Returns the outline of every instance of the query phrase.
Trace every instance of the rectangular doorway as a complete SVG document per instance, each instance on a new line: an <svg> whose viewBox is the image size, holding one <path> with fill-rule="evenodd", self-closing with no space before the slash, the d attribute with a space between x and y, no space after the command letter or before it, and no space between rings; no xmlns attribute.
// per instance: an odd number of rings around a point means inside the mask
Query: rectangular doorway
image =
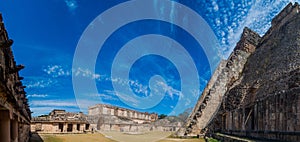
<svg viewBox="0 0 300 142"><path fill-rule="evenodd" d="M59 128L60 132L63 132L63 125L64 127L63 123L59 123Z"/></svg>
<svg viewBox="0 0 300 142"><path fill-rule="evenodd" d="M80 131L80 124L77 124L77 131Z"/></svg>
<svg viewBox="0 0 300 142"><path fill-rule="evenodd" d="M85 126L85 130L89 130L89 126L91 125L87 124Z"/></svg>
<svg viewBox="0 0 300 142"><path fill-rule="evenodd" d="M67 131L68 132L72 132L73 128L73 124L68 124Z"/></svg>

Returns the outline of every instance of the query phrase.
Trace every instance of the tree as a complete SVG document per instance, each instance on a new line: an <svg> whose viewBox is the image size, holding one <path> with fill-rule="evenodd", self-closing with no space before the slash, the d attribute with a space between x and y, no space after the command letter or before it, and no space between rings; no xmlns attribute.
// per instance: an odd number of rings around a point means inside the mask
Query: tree
<svg viewBox="0 0 300 142"><path fill-rule="evenodd" d="M163 119L168 116L164 114L160 114L159 116L158 114L158 119Z"/></svg>

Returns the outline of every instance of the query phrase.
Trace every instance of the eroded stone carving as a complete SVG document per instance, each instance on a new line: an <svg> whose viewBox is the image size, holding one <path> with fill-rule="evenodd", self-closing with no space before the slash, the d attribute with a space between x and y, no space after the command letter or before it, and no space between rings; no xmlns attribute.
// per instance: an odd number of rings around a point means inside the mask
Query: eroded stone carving
<svg viewBox="0 0 300 142"><path fill-rule="evenodd" d="M2 19L2 15L0 13L0 142L10 142L12 141L25 142L29 141L30 133L30 124L31 112L29 108L28 101L25 95L24 87L20 80L22 79L19 75L19 71L24 68L24 66L16 65L16 63L13 56L12 51L10 46L13 44L13 40L9 39L7 32L4 26Z"/></svg>

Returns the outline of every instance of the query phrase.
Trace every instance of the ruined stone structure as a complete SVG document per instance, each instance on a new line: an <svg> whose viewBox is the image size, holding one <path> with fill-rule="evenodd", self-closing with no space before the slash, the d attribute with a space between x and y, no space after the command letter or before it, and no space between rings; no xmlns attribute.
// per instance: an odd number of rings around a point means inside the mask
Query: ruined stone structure
<svg viewBox="0 0 300 142"><path fill-rule="evenodd" d="M181 123L179 122L171 122L168 120L164 119L158 120L158 115L155 113L140 112L128 109L118 107L104 104L97 104L97 105L89 107L88 114L88 120L91 125L92 129L94 129L100 131L108 131L131 132L136 132L159 131L176 131L181 127Z"/></svg>
<svg viewBox="0 0 300 142"><path fill-rule="evenodd" d="M89 107L88 112L88 119L91 124L92 127L98 130L111 131L138 131L144 128L140 128L138 127L143 125L140 124L150 124L150 123L155 121L158 119L158 115L155 113L140 112L128 109L118 107L104 104L98 104L93 106Z"/></svg>
<svg viewBox="0 0 300 142"><path fill-rule="evenodd" d="M16 65L12 51L11 46L14 40L9 39L2 19L2 15L0 13L0 142L25 142L29 141L30 125L31 112L29 108L28 101L26 97L26 93L24 90L25 86L23 86L21 81L23 78L19 76L18 70L19 71L25 67L22 65Z"/></svg>
<svg viewBox="0 0 300 142"><path fill-rule="evenodd" d="M300 141L300 13L300 8L297 2L294 5L290 2L272 21L272 26L262 38L257 34L249 29L245 28L241 37L234 50L228 59L221 62L201 96L186 123L177 133L178 136L194 136L209 133L219 132L229 134L246 137L271 140Z"/></svg>
<svg viewBox="0 0 300 142"><path fill-rule="evenodd" d="M89 107L88 111L88 115L109 115L121 117L125 117L132 120L137 123L147 123L152 122L158 119L158 115L156 113L140 112L132 110L119 107L103 104L99 104Z"/></svg>
<svg viewBox="0 0 300 142"><path fill-rule="evenodd" d="M239 42L227 61L223 60L220 64L218 68L217 68L207 86L203 92L201 96L188 119L186 125L178 133L178 135L189 135L193 136L201 133L202 129L206 127L211 121L214 116L222 104L222 100L225 94L228 89L227 87L232 85L231 83L240 78L244 66L248 58L255 49L256 44L257 45L260 38L259 35L253 32L249 28L245 28L240 42Z"/></svg>
<svg viewBox="0 0 300 142"><path fill-rule="evenodd" d="M65 110L53 110L53 111L48 114L50 115L46 115L37 117L33 117L31 121L31 130L32 132L45 133L82 133L88 131L90 131L90 125L87 120L86 117L88 117L81 112L77 113L66 112Z"/></svg>

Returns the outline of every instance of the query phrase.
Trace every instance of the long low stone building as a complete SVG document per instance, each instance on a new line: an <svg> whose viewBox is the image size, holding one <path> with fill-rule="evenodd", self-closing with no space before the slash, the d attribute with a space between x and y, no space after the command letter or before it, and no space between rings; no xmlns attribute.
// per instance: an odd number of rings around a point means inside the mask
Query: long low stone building
<svg viewBox="0 0 300 142"><path fill-rule="evenodd" d="M133 132L163 131L177 131L181 126L181 122L177 122L171 121L167 119L158 119L158 115L155 113L140 112L133 110L118 107L104 104L97 104L97 105L89 107L88 115L83 114L82 112L76 113L67 112L64 110L60 110L56 109L52 111L47 115L38 116L31 119L31 132L36 133L54 133L59 134L92 132L101 131Z"/></svg>
<svg viewBox="0 0 300 142"><path fill-rule="evenodd" d="M130 119L135 122L140 124L141 123L148 123L156 121L158 119L158 115L156 113L140 112L124 108L114 106L105 104L99 104L89 107L88 111L88 115L91 116L104 115L113 116L124 117Z"/></svg>
<svg viewBox="0 0 300 142"><path fill-rule="evenodd" d="M133 110L128 109L109 105L105 104L98 104L93 106L89 107L88 112L88 121L90 124L93 130L102 131L108 131L131 132L136 132L159 131L176 131L181 127L181 123L173 123L167 120L162 119L158 120L158 116L156 113L140 112Z"/></svg>
<svg viewBox="0 0 300 142"><path fill-rule="evenodd" d="M32 118L31 125L31 132L46 133L83 133L87 131L90 131L90 124L87 122L86 117L82 112L76 113L67 112L64 110L53 110L53 111L48 114L50 115L46 115Z"/></svg>
<svg viewBox="0 0 300 142"><path fill-rule="evenodd" d="M158 115L156 113L140 112L133 110L128 109L114 106L105 104L98 104L93 106L89 107L88 112L88 120L91 124L92 128L103 131L139 131L142 129L140 124L150 124L150 123L155 121L158 119Z"/></svg>
<svg viewBox="0 0 300 142"><path fill-rule="evenodd" d="M30 131L30 124L31 112L29 108L28 101L26 97L26 93L24 90L25 86L23 86L21 80L24 78L19 76L19 71L25 67L22 65L16 65L12 51L11 46L14 40L9 39L2 19L2 15L0 13L0 142L25 142L29 141Z"/></svg>

